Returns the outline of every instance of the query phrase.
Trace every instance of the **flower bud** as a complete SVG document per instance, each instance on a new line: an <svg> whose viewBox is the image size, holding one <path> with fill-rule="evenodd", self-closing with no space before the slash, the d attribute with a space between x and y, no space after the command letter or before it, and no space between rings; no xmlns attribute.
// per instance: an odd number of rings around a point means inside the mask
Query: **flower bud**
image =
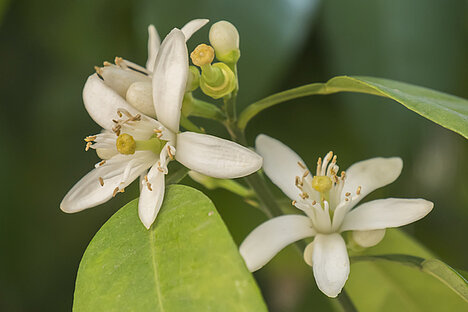
<svg viewBox="0 0 468 312"><path fill-rule="evenodd" d="M385 233L385 229L377 229L379 230L359 231L352 231L352 238L356 244L357 244L362 247L368 248L377 245L384 237Z"/></svg>
<svg viewBox="0 0 468 312"><path fill-rule="evenodd" d="M212 25L210 29L209 36L210 43L214 47L217 59L223 62L228 63L236 63L240 57L239 42L239 33L234 25L226 21L220 21Z"/></svg>

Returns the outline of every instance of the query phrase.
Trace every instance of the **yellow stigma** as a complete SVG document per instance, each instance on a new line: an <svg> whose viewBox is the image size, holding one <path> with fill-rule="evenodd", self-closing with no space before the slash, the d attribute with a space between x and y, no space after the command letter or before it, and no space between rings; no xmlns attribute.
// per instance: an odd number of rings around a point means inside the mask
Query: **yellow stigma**
<svg viewBox="0 0 468 312"><path fill-rule="evenodd" d="M314 176L312 180L312 187L319 192L322 193L328 192L331 189L332 185L332 180L327 176Z"/></svg>
<svg viewBox="0 0 468 312"><path fill-rule="evenodd" d="M195 49L190 55L192 61L195 65L200 67L204 65L211 64L214 58L214 50L211 46L204 44L199 44Z"/></svg>
<svg viewBox="0 0 468 312"><path fill-rule="evenodd" d="M120 135L119 135L116 141L116 147L119 153L127 155L134 154L136 149L136 143L134 139L131 135L124 133Z"/></svg>

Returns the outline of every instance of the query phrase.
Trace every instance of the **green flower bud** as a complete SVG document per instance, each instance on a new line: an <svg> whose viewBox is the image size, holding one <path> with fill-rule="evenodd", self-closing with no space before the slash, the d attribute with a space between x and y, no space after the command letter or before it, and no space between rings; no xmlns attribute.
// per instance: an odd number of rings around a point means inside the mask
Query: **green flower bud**
<svg viewBox="0 0 468 312"><path fill-rule="evenodd" d="M234 25L226 21L220 21L212 25L210 29L209 35L209 39L211 44L214 48L216 55L217 59L223 62L231 64L235 63L239 60L240 56L239 43L239 33Z"/></svg>

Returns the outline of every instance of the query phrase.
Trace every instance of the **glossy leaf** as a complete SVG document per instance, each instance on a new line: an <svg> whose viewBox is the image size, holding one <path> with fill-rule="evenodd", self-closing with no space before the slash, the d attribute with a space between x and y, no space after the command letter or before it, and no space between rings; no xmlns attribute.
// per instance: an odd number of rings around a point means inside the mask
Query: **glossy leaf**
<svg viewBox="0 0 468 312"><path fill-rule="evenodd" d="M293 99L311 95L322 94L331 94L341 92L353 92L371 94L389 98L394 100L411 110L442 126L460 134L468 139L468 100L433 90L413 85L386 79L369 77L360 77L338 76L325 83L315 83L299 87L275 94L254 103L247 107L241 114L239 118L239 128L244 129L249 121L256 115L263 110L277 104Z"/></svg>
<svg viewBox="0 0 468 312"><path fill-rule="evenodd" d="M368 249L358 256L376 260L388 260L386 261L352 261L350 277L345 287L359 311L464 311L467 307L467 303L464 299L467 292L462 287L463 278L457 274L449 271L448 266L425 259L435 258L433 254L428 251L417 242L400 230L388 229L384 240L376 246ZM407 256L401 254L410 254L414 256ZM444 283L451 285L449 289ZM359 259L352 255L353 260ZM458 289L455 293L452 288Z"/></svg>
<svg viewBox="0 0 468 312"><path fill-rule="evenodd" d="M387 255L363 256L359 256L351 258L352 261L374 261L383 260L395 262L413 267L433 276L450 288L468 303L468 283L462 275L443 262L437 259L428 259L402 254L389 254Z"/></svg>
<svg viewBox="0 0 468 312"><path fill-rule="evenodd" d="M245 266L229 233L211 201L199 191L186 186L172 185L167 188L165 201L157 219L150 230L146 230L138 218L136 200L123 207L100 229L87 248L80 265L77 278L74 302L74 311L243 311L267 311L255 282Z"/></svg>

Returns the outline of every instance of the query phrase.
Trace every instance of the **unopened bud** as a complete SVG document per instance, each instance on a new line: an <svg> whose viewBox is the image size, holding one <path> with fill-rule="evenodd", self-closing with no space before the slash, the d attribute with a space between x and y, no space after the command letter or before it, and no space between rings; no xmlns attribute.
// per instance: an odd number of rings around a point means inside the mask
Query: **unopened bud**
<svg viewBox="0 0 468 312"><path fill-rule="evenodd" d="M359 231L352 231L352 238L356 244L357 244L362 247L368 248L376 245L384 238L385 234L385 229L377 229L379 230Z"/></svg>
<svg viewBox="0 0 468 312"><path fill-rule="evenodd" d="M151 82L146 81L144 82L136 82L130 85L127 91L126 95L126 99L128 103L146 115L155 118L156 115L153 102L152 93L152 87Z"/></svg>
<svg viewBox="0 0 468 312"><path fill-rule="evenodd" d="M239 42L239 34L235 26L229 22L225 21L220 21L212 25L210 29L209 36L210 43L214 47L216 54L217 59L223 62L228 63L236 63L240 57Z"/></svg>

